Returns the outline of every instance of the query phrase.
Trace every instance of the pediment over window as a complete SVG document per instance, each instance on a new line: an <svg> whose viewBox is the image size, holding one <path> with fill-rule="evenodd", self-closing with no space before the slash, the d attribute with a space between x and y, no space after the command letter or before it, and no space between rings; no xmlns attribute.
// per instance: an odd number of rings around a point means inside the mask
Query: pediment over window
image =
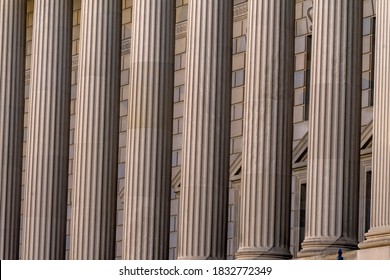
<svg viewBox="0 0 390 280"><path fill-rule="evenodd" d="M125 188L126 187L122 186L119 191L118 194L119 200L120 198L123 202L124 196L124 192Z"/></svg>
<svg viewBox="0 0 390 280"><path fill-rule="evenodd" d="M230 167L229 175L230 181L234 182L237 181L241 180L241 172L242 158L241 153L233 162ZM171 182L171 184L172 190L176 193L180 193L181 183L181 169L174 177Z"/></svg>
<svg viewBox="0 0 390 280"><path fill-rule="evenodd" d="M178 194L179 192L180 194L181 180L181 169L175 176L172 180L171 182L171 186L173 191Z"/></svg>
<svg viewBox="0 0 390 280"><path fill-rule="evenodd" d="M242 154L240 154L233 162L230 167L229 177L231 182L233 182L241 180L242 161Z"/></svg>
<svg viewBox="0 0 390 280"><path fill-rule="evenodd" d="M373 134L373 122L372 122L366 126L362 132L361 137L361 153L362 157L364 155L372 154L372 150Z"/></svg>
<svg viewBox="0 0 390 280"><path fill-rule="evenodd" d="M308 133L306 133L306 134L301 140L293 151L292 159L293 165L293 169L301 168L307 166L308 146ZM365 155L373 153L372 152L372 138L373 126L372 121L370 124L366 126L362 132L361 137L361 156Z"/></svg>
<svg viewBox="0 0 390 280"><path fill-rule="evenodd" d="M293 151L292 158L292 163L293 167L292 168L294 169L307 166L307 162L308 142L308 133L305 134L305 135L298 144Z"/></svg>
<svg viewBox="0 0 390 280"><path fill-rule="evenodd" d="M298 144L293 151L292 158L292 169L307 168L308 144L308 134L307 132ZM373 126L372 122L366 126L362 132L361 137L361 156L373 153L372 152L372 138ZM242 164L242 155L240 154L233 162L230 167L230 171L229 176L231 182L233 182L241 180ZM181 171L179 171L172 180L171 186L174 192L179 193L181 184ZM119 193L119 197L123 197L124 188L122 188Z"/></svg>

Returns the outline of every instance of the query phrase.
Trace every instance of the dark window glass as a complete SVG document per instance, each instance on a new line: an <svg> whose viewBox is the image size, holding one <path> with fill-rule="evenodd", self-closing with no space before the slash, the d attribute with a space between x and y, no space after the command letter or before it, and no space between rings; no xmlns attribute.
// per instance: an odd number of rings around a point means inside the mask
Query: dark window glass
<svg viewBox="0 0 390 280"><path fill-rule="evenodd" d="M306 184L302 184L300 187L300 203L299 222L299 250L303 249L302 248L302 242L304 241L305 233L305 225L306 205Z"/></svg>
<svg viewBox="0 0 390 280"><path fill-rule="evenodd" d="M370 171L366 173L366 188L365 207L365 232L369 232L368 231L370 228L370 223L371 205L371 171Z"/></svg>

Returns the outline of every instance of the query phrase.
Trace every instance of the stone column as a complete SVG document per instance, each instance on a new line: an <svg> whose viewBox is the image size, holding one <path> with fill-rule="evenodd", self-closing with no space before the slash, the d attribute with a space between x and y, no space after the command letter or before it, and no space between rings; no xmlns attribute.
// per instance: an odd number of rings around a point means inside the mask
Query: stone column
<svg viewBox="0 0 390 280"><path fill-rule="evenodd" d="M231 58L233 7L233 0L199 0L189 2L188 13L186 89L183 135L183 161L181 173L182 179L180 197L178 259L226 259L227 202L229 159L231 87Z"/></svg>
<svg viewBox="0 0 390 280"><path fill-rule="evenodd" d="M348 250L357 248L358 218L359 169L360 153L361 97L361 89L362 1L348 0L318 0L314 2L311 86L310 91L310 97L307 194L305 239L299 257L337 253L338 249Z"/></svg>
<svg viewBox="0 0 390 280"><path fill-rule="evenodd" d="M72 195L71 240L70 259L114 259L115 251L116 190L117 184L117 161L118 147L120 75L121 47L121 0L83 0L81 10L81 24L78 87L77 98L75 142L74 179Z"/></svg>
<svg viewBox="0 0 390 280"><path fill-rule="evenodd" d="M25 82L25 34L26 0L0 0L0 259L19 259L20 211L22 168L23 134L24 100Z"/></svg>
<svg viewBox="0 0 390 280"><path fill-rule="evenodd" d="M70 77L71 71L72 17L72 0L57 1L47 0L34 0L34 12L30 90L30 106L29 129L27 146L24 220L22 259L65 259L66 211L67 203L68 171L69 123L69 114L71 83Z"/></svg>
<svg viewBox="0 0 390 280"><path fill-rule="evenodd" d="M236 259L285 259L292 258L289 249L290 223L291 177L292 135L293 81L294 53L294 35L295 1L275 0L249 0L248 5L248 37L247 54L243 143L240 225L240 235L239 248L236 255Z"/></svg>
<svg viewBox="0 0 390 280"><path fill-rule="evenodd" d="M376 45L375 52L376 56L375 65L375 93L373 131L373 162L372 179L373 177L372 191L371 224L370 229L365 236L367 240L359 244L359 248L366 248L384 246L390 246L390 108L390 34L390 1L386 0L377 0L376 5Z"/></svg>
<svg viewBox="0 0 390 280"><path fill-rule="evenodd" d="M125 184L124 206L123 259L167 259L169 251L169 227L170 215L172 128L174 53L175 31L175 0L164 1L158 0L134 0L133 5L133 19L131 60L131 83L130 88L128 125L126 185Z"/></svg>

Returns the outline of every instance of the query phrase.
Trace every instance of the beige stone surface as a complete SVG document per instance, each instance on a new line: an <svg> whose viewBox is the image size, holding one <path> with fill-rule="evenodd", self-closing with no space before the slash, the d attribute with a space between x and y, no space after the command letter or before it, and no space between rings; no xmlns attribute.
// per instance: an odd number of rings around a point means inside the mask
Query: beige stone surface
<svg viewBox="0 0 390 280"><path fill-rule="evenodd" d="M355 259L362 260L390 260L390 246L388 245L383 245L381 246L358 250L354 252L356 255ZM346 258L344 259L348 259L348 255L346 253Z"/></svg>
<svg viewBox="0 0 390 280"><path fill-rule="evenodd" d="M19 255L18 249L19 245L20 217L21 193L23 136L24 88L25 70L25 40L26 0L1 0L0 3L0 259L18 259Z"/></svg>
<svg viewBox="0 0 390 280"><path fill-rule="evenodd" d="M231 86L231 61L233 4L233 0L212 0L189 1L188 14L186 89L184 116L183 155L181 175L178 252L178 259L226 259L226 221L229 161L229 150Z"/></svg>
<svg viewBox="0 0 390 280"><path fill-rule="evenodd" d="M171 182L172 124L173 104L174 45L175 34L174 23L175 1L145 0L134 0L133 5L134 16L133 17L132 46L130 58L131 79L129 97L127 153L126 180L124 196L123 249L123 259L168 259Z"/></svg>
<svg viewBox="0 0 390 280"><path fill-rule="evenodd" d="M348 251L344 251L342 254L343 260L390 260L390 246L383 246L379 247L375 247L362 249L358 250ZM338 254L320 255L321 254L318 255L309 257L301 258L303 260L337 260Z"/></svg>
<svg viewBox="0 0 390 280"><path fill-rule="evenodd" d="M70 253L70 259L115 259L115 228L118 140L120 80L121 20L121 1L117 0L83 0L81 8L81 24L78 85L77 96L74 172L74 183L72 191L71 244Z"/></svg>

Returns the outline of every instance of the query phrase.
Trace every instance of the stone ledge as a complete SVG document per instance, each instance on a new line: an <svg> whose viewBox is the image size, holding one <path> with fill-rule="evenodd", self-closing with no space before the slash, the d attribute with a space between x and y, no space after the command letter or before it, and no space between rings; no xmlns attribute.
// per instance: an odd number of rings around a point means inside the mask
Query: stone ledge
<svg viewBox="0 0 390 280"><path fill-rule="evenodd" d="M343 252L343 256L344 260L390 260L390 246L382 246L384 247L379 247L364 249L356 250L345 252ZM300 260L337 260L337 258L338 254L333 254L331 255L321 255L309 257L301 258L298 259Z"/></svg>

